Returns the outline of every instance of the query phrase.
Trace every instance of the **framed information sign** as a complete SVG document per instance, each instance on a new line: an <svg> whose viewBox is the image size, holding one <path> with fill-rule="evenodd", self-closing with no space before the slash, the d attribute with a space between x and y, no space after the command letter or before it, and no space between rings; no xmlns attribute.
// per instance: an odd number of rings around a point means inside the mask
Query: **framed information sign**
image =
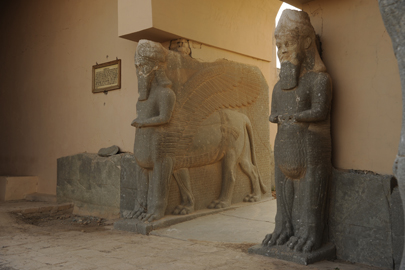
<svg viewBox="0 0 405 270"><path fill-rule="evenodd" d="M92 92L95 93L102 92L119 89L121 88L121 59L112 61L100 64L94 65L92 69L92 79L93 77L92 86Z"/></svg>

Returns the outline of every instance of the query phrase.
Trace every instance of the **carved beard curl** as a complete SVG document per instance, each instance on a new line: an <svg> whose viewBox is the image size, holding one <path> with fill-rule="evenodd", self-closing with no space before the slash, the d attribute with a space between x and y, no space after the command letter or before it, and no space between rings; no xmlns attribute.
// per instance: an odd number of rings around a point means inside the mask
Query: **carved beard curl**
<svg viewBox="0 0 405 270"><path fill-rule="evenodd" d="M151 87L151 83L154 77L154 73L156 72L153 72L147 76L138 76L138 88L139 96L138 101L142 101L147 100L150 92Z"/></svg>
<svg viewBox="0 0 405 270"><path fill-rule="evenodd" d="M300 73L300 65L295 65L288 61L285 61L281 63L280 76L280 85L281 89L285 90L289 90L295 88L298 84L299 77Z"/></svg>

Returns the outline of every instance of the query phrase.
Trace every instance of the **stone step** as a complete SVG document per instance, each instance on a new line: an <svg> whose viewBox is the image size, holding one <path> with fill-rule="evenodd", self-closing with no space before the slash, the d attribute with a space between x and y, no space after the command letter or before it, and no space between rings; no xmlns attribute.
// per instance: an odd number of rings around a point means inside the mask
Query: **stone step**
<svg viewBox="0 0 405 270"><path fill-rule="evenodd" d="M9 212L13 213L30 214L55 213L63 211L72 210L74 205L71 203L56 204L40 203L35 204L31 203L32 204L26 204L22 205L19 207L8 207L11 211Z"/></svg>
<svg viewBox="0 0 405 270"><path fill-rule="evenodd" d="M31 201L44 202L56 203L57 202L57 198L56 195L49 194L37 193L32 193L25 196L25 200Z"/></svg>

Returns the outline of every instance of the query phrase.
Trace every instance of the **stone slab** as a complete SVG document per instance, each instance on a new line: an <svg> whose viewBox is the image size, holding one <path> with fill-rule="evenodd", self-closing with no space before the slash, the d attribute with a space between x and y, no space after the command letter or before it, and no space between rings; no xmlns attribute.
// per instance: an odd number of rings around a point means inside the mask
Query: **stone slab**
<svg viewBox="0 0 405 270"><path fill-rule="evenodd" d="M6 208L10 210L8 212L12 213L33 214L49 213L53 214L58 213L64 211L68 211L72 212L74 206L70 203L56 204L58 203L46 203L48 202L40 203L31 203L21 202L16 204L11 207L7 205L4 205L3 209L5 209ZM0 209L0 212L2 212L2 209Z"/></svg>
<svg viewBox="0 0 405 270"><path fill-rule="evenodd" d="M35 193L37 190L38 180L38 176L0 176L0 201L20 200L25 198L26 194Z"/></svg>
<svg viewBox="0 0 405 270"><path fill-rule="evenodd" d="M113 218L118 216L120 205L120 188L121 160L122 154L115 155L110 157L101 157L96 154L86 153L82 153L74 155L60 158L57 161L57 198L58 202L73 202L75 205L75 213L79 213L106 218Z"/></svg>
<svg viewBox="0 0 405 270"><path fill-rule="evenodd" d="M298 252L289 249L286 245L278 246L267 247L260 244L249 248L249 253L262 255L296 263L306 265L325 260L334 260L336 257L336 252L335 245L328 243L319 249L315 251L310 253Z"/></svg>
<svg viewBox="0 0 405 270"><path fill-rule="evenodd" d="M114 223L114 229L122 231L126 231L135 233L139 234L148 235L153 229L153 224L151 223L146 223L137 219L122 219L115 222Z"/></svg>
<svg viewBox="0 0 405 270"><path fill-rule="evenodd" d="M120 149L118 146L114 145L106 148L101 148L98 153L99 156L103 157L107 157L115 155L119 153Z"/></svg>
<svg viewBox="0 0 405 270"><path fill-rule="evenodd" d="M120 219L114 223L114 229L118 230L134 232L135 233L147 235L153 230L164 228L169 226L183 222L192 220L196 218L217 213L232 209L235 209L235 206L230 206L232 207L221 209L205 209L197 211L191 214L185 215L167 215L163 218L159 220L151 222L144 222L137 219Z"/></svg>
<svg viewBox="0 0 405 270"><path fill-rule="evenodd" d="M25 196L25 200L32 201L39 201L55 203L57 200L56 195L49 194L37 193L32 193Z"/></svg>
<svg viewBox="0 0 405 270"><path fill-rule="evenodd" d="M355 263L361 263L384 268L392 269L393 265L391 215L392 210L390 206L392 181L393 175L380 175L369 171L341 170L334 170L332 181L330 198L329 231L330 241L336 245L336 255L338 259Z"/></svg>

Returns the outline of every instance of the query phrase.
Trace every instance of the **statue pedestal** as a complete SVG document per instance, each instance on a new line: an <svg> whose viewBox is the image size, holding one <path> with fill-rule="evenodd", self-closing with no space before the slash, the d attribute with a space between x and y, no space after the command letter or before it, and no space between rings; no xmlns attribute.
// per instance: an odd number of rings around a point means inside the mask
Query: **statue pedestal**
<svg viewBox="0 0 405 270"><path fill-rule="evenodd" d="M260 244L252 247L248 249L249 253L262 255L275 258L300 264L305 265L311 264L319 261L326 260L332 260L336 258L335 244L328 243L319 249L315 251L310 253L298 252L292 250L285 245L279 246L275 246L269 247L263 246Z"/></svg>
<svg viewBox="0 0 405 270"><path fill-rule="evenodd" d="M148 235L151 231L171 226L172 225L191 220L200 217L217 213L237 208L238 205L232 206L227 208L217 209L207 209L199 210L187 215L166 215L161 219L151 222L144 222L140 220L136 219L120 219L114 223L114 229L123 231L127 231L139 234ZM242 204L246 205L246 203L240 203Z"/></svg>

